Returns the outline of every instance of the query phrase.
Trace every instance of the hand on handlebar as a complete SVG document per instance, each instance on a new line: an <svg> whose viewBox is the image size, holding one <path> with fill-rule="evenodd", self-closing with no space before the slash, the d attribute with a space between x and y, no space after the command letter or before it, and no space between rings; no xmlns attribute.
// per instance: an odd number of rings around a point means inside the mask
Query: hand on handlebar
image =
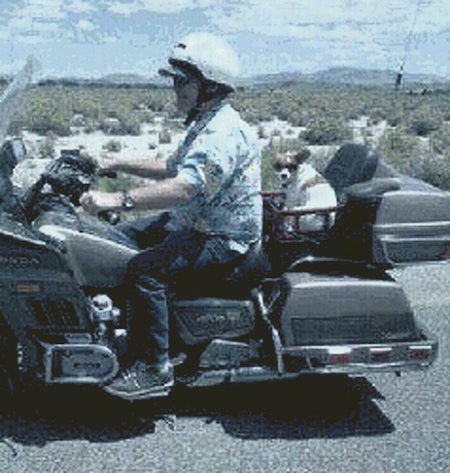
<svg viewBox="0 0 450 473"><path fill-rule="evenodd" d="M90 191L81 195L79 200L83 210L91 214L96 215L101 211L106 210L116 210L122 208L122 202L123 198L121 193L102 192L96 191Z"/></svg>
<svg viewBox="0 0 450 473"><path fill-rule="evenodd" d="M101 171L116 171L115 165L117 164L117 160L107 154L102 154L96 158L97 166L98 164L98 169Z"/></svg>

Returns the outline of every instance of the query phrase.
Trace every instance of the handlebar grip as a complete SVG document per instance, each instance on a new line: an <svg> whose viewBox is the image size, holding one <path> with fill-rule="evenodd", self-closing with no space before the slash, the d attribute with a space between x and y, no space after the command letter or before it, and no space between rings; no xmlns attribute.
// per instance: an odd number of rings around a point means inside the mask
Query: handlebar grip
<svg viewBox="0 0 450 473"><path fill-rule="evenodd" d="M101 177L113 178L113 179L117 178L117 173L116 171L108 170L99 170L97 173L98 176Z"/></svg>
<svg viewBox="0 0 450 473"><path fill-rule="evenodd" d="M110 210L100 210L97 215L99 219L104 221L112 225L117 225L120 221L120 216L117 212Z"/></svg>

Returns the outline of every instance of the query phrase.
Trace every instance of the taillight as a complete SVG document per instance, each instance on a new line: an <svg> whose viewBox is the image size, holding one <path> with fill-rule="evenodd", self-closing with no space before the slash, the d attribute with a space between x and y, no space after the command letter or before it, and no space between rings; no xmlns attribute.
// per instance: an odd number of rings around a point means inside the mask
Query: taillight
<svg viewBox="0 0 450 473"><path fill-rule="evenodd" d="M374 348L370 348L370 361L376 363L382 363L389 362L391 358L392 352L392 348L388 347L372 347Z"/></svg>
<svg viewBox="0 0 450 473"><path fill-rule="evenodd" d="M346 364L352 361L352 347L333 347L328 349L328 362L334 364Z"/></svg>
<svg viewBox="0 0 450 473"><path fill-rule="evenodd" d="M427 360L431 357L432 351L432 346L430 345L421 345L419 346L409 346L408 353L410 361L411 360L415 360L419 361L423 360Z"/></svg>

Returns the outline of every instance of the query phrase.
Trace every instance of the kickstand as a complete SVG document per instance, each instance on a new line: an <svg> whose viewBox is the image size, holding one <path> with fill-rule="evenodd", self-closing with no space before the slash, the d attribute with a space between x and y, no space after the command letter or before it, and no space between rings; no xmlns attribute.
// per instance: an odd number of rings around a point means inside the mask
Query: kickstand
<svg viewBox="0 0 450 473"><path fill-rule="evenodd" d="M176 429L176 422L177 418L176 414L164 414L163 413L162 418L171 431L175 431Z"/></svg>

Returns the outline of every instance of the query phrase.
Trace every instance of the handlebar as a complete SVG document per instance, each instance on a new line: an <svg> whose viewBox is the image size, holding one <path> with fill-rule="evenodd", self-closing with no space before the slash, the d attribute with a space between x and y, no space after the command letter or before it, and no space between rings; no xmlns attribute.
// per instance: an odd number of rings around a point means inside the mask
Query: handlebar
<svg viewBox="0 0 450 473"><path fill-rule="evenodd" d="M49 185L56 194L67 197L71 204L75 206L80 206L79 199L83 193L88 191L97 176L97 165L92 158L81 156L78 150L63 150L60 156L49 164L36 183L27 192L23 200L24 213L31 222L35 216L34 208L45 185Z"/></svg>

